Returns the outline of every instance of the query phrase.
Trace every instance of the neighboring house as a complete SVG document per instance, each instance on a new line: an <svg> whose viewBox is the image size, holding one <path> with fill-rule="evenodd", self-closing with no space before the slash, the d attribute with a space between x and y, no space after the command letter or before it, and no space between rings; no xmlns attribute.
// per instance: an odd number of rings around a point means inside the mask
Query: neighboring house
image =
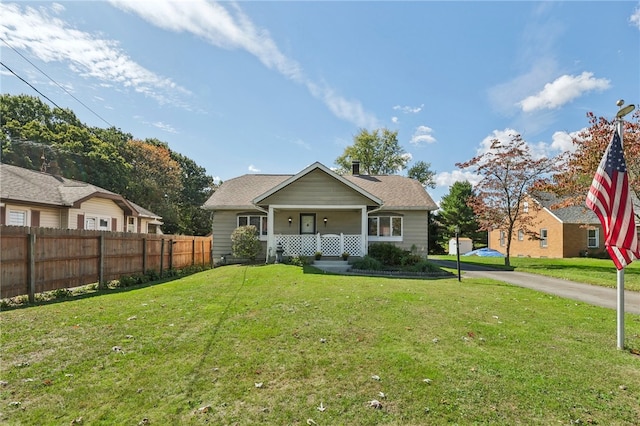
<svg viewBox="0 0 640 426"><path fill-rule="evenodd" d="M271 175L249 174L225 181L202 207L213 212L213 259L231 256L231 234L237 227L250 224L256 226L260 239L263 243L262 259L274 260L277 249L281 248L285 256L312 256L319 251L324 256L339 256L345 252L353 256L363 256L367 253L369 244L375 242L389 242L407 250L414 250L417 254L426 255L428 250L428 213L438 208L419 182L410 178L394 175L372 176L359 174L359 164L354 162L352 175L339 175L317 161L295 175Z"/></svg>
<svg viewBox="0 0 640 426"><path fill-rule="evenodd" d="M528 197L521 207L521 214L531 216L533 225L529 230L534 234L529 234L516 226L511 241L510 256L515 257L534 257L563 258L600 255L605 251L602 227L595 213L583 205L559 208L553 207L562 201L550 193L538 193ZM507 241L506 230L495 229L489 232L488 246L505 254Z"/></svg>
<svg viewBox="0 0 640 426"><path fill-rule="evenodd" d="M127 200L120 195L90 184L45 173L5 164L0 164L0 224L4 225L75 229L99 230L120 232L161 233L161 217Z"/></svg>

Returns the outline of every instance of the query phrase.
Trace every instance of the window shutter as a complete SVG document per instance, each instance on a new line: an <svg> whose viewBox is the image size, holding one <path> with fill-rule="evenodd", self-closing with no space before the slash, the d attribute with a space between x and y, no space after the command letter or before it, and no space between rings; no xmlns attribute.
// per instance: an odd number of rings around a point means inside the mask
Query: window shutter
<svg viewBox="0 0 640 426"><path fill-rule="evenodd" d="M32 210L31 213L31 226L34 227L39 227L40 225L40 211L36 210Z"/></svg>
<svg viewBox="0 0 640 426"><path fill-rule="evenodd" d="M6 207L2 206L4 207L0 207L0 225L5 225L6 223Z"/></svg>
<svg viewBox="0 0 640 426"><path fill-rule="evenodd" d="M113 232L117 232L117 218L112 218L111 223L111 227Z"/></svg>
<svg viewBox="0 0 640 426"><path fill-rule="evenodd" d="M140 222L142 222L140 218L138 218L137 221L137 232L140 233L141 233L141 227L142 223Z"/></svg>
<svg viewBox="0 0 640 426"><path fill-rule="evenodd" d="M84 227L85 223L85 218L84 214L79 214L77 217L77 229L82 230L86 227Z"/></svg>

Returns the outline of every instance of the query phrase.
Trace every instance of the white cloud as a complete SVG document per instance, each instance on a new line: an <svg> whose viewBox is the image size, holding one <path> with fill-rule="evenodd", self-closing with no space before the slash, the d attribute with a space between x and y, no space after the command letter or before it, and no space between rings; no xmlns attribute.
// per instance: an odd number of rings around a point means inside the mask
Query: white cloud
<svg viewBox="0 0 640 426"><path fill-rule="evenodd" d="M307 150L311 150L311 148L310 144L300 139L296 139L298 140L293 141L294 144L299 146Z"/></svg>
<svg viewBox="0 0 640 426"><path fill-rule="evenodd" d="M178 94L190 94L187 90L179 86L170 79L160 76L136 63L120 48L118 42L102 38L96 35L75 29L62 20L50 15L51 12L58 13L65 8L57 3L48 8L42 7L37 9L29 6L23 7L16 4L0 4L0 14L2 18L0 25L0 35L12 48L27 50L42 61L66 63L71 70L86 78L94 78L105 84L117 83L120 87L131 88L137 92L150 97L163 104L177 101L171 98Z"/></svg>
<svg viewBox="0 0 640 426"><path fill-rule="evenodd" d="M256 168L253 164L250 164L248 167L248 171L254 173L256 173L260 172L260 169Z"/></svg>
<svg viewBox="0 0 640 426"><path fill-rule="evenodd" d="M176 134L178 133L176 129L170 125L166 123L160 122L153 122L152 125L166 132Z"/></svg>
<svg viewBox="0 0 640 426"><path fill-rule="evenodd" d="M482 176L473 173L469 171L455 170L451 172L442 172L438 173L435 177L436 186L449 187L456 182L460 182L469 181L472 185L476 185L478 183L482 180Z"/></svg>
<svg viewBox="0 0 640 426"><path fill-rule="evenodd" d="M377 127L377 119L370 113L366 112L359 101L345 99L333 89L325 86L321 87L306 76L301 66L294 60L283 54L267 30L256 26L243 12L237 3L223 4L201 0L193 0L181 2L173 1L133 1L111 0L113 5L123 10L135 13L152 24L169 31L190 33L202 38L212 45L226 49L242 49L256 57L267 68L275 70L287 78L306 87L313 96L323 101L334 115L360 127Z"/></svg>
<svg viewBox="0 0 640 426"><path fill-rule="evenodd" d="M411 138L410 143L417 146L420 146L424 144L428 144L435 143L436 141L435 137L432 135L433 129L427 126L418 126L415 131Z"/></svg>
<svg viewBox="0 0 640 426"><path fill-rule="evenodd" d="M550 149L555 151L564 152L573 152L576 150L576 146L573 143L573 139L578 137L581 132L586 129L582 129L577 131L569 133L562 131L556 131L552 136L552 141L550 145Z"/></svg>
<svg viewBox="0 0 640 426"><path fill-rule="evenodd" d="M391 118L391 122L395 124L397 124L399 121L398 117L394 116L392 117Z"/></svg>
<svg viewBox="0 0 640 426"><path fill-rule="evenodd" d="M640 7L637 7L634 12L629 19L629 22L633 25L640 29Z"/></svg>
<svg viewBox="0 0 640 426"><path fill-rule="evenodd" d="M216 177L213 177L214 184L221 184L219 183L223 180L218 176L214 176Z"/></svg>
<svg viewBox="0 0 640 426"><path fill-rule="evenodd" d="M595 90L600 91L610 88L610 81L606 79L598 79L593 77L593 73L588 72L584 72L580 75L576 76L568 75L564 75L558 78L553 82L545 84L544 89L535 95L529 96L522 100L519 104L524 112L529 112L542 109L555 109L571 101L585 93Z"/></svg>
<svg viewBox="0 0 640 426"><path fill-rule="evenodd" d="M418 107L404 106L397 105L392 107L394 110L398 110L406 114L415 114L420 112L424 108L424 104L422 104Z"/></svg>

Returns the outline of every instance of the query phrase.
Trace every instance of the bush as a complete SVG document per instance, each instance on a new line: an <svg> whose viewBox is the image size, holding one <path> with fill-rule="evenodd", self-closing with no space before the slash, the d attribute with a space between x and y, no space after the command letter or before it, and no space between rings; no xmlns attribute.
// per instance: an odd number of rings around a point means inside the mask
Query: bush
<svg viewBox="0 0 640 426"><path fill-rule="evenodd" d="M261 249L261 244L259 240L256 227L252 225L248 225L246 226L241 226L235 229L231 235L233 256L241 258L247 258L254 262Z"/></svg>
<svg viewBox="0 0 640 426"><path fill-rule="evenodd" d="M412 266L418 264L424 260L422 257L416 254L407 253L401 260L401 265L404 266Z"/></svg>
<svg viewBox="0 0 640 426"><path fill-rule="evenodd" d="M436 265L426 260L422 260L406 268L407 271L412 272L439 272L440 268Z"/></svg>
<svg viewBox="0 0 640 426"><path fill-rule="evenodd" d="M352 266L354 269L365 270L372 270L374 271L383 270L383 264L378 260L369 255L364 256L364 257L353 262Z"/></svg>
<svg viewBox="0 0 640 426"><path fill-rule="evenodd" d="M376 259L385 265L390 266L397 266L401 265L402 258L406 256L407 252L396 246L392 244L388 243L374 243L369 246L368 255Z"/></svg>
<svg viewBox="0 0 640 426"><path fill-rule="evenodd" d="M311 264L310 260L306 257L305 257L297 255L286 260L286 263L291 265L303 267L303 266Z"/></svg>

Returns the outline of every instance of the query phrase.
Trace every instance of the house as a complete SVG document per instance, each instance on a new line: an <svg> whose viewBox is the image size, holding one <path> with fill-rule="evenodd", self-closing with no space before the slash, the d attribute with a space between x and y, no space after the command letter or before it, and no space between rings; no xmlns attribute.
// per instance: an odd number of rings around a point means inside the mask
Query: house
<svg viewBox="0 0 640 426"><path fill-rule="evenodd" d="M145 233L161 233L161 217L141 207L117 194L93 185L42 172L0 163L0 224L5 225L41 227L68 229L80 229Z"/></svg>
<svg viewBox="0 0 640 426"><path fill-rule="evenodd" d="M533 257L564 258L586 256L598 256L603 254L605 250L602 226L594 212L583 205L557 208L561 199L550 193L537 193L529 196L521 205L521 214L529 217L533 226L533 235L526 232L516 226L511 242L510 255L516 257ZM495 229L489 232L488 243L489 247L506 255L506 230Z"/></svg>
<svg viewBox="0 0 640 426"><path fill-rule="evenodd" d="M359 174L359 162L354 162L351 175L339 175L317 161L295 175L276 175L248 174L225 181L202 207L213 212L213 259L230 256L232 251L230 235L237 227L250 224L256 226L259 237L263 244L262 258L269 261L275 258L277 249L282 250L284 256L312 256L318 251L324 256L339 256L345 252L353 256L364 256L368 250L368 245L374 242L390 242L404 249L426 255L428 250L428 213L438 208L419 182L403 176L391 175L376 176Z"/></svg>

